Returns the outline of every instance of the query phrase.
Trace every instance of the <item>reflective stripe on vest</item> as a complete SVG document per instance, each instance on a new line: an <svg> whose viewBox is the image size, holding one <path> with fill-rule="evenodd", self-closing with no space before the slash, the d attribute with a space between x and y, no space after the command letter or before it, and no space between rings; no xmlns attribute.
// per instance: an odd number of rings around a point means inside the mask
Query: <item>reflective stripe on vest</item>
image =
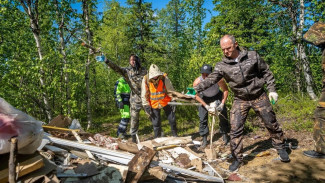
<svg viewBox="0 0 325 183"><path fill-rule="evenodd" d="M164 107L171 101L171 99L167 94L166 86L165 86L163 81L161 80L160 79L157 88L155 88L154 84L150 82L149 82L150 100L150 106L153 108L159 108L159 106Z"/></svg>

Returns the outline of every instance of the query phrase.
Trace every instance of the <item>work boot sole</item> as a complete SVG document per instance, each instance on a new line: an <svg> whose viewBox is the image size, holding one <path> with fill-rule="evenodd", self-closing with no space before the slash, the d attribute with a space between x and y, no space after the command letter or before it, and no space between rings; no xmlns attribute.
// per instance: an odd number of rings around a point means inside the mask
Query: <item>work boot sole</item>
<svg viewBox="0 0 325 183"><path fill-rule="evenodd" d="M304 155L312 158L325 159L325 154L322 154L312 150L310 151L304 151L303 153Z"/></svg>

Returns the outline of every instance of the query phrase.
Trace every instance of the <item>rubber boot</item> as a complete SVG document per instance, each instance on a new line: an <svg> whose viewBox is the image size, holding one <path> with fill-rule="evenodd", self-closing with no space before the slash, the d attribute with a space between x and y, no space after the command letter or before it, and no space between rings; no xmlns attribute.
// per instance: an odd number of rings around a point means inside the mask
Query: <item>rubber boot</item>
<svg viewBox="0 0 325 183"><path fill-rule="evenodd" d="M202 143L201 148L205 148L207 145L207 135L205 135L204 134Z"/></svg>
<svg viewBox="0 0 325 183"><path fill-rule="evenodd" d="M178 137L177 132L176 130L172 130L172 136L174 137Z"/></svg>
<svg viewBox="0 0 325 183"><path fill-rule="evenodd" d="M224 143L225 147L229 142L230 140L230 136L226 133L225 132L222 136Z"/></svg>
<svg viewBox="0 0 325 183"><path fill-rule="evenodd" d="M134 143L137 143L137 140L136 135L131 135L133 144Z"/></svg>

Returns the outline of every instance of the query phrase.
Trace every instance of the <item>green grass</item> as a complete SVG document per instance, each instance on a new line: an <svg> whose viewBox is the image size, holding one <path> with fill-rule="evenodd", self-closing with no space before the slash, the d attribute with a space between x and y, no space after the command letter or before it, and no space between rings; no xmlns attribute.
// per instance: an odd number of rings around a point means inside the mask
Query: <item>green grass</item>
<svg viewBox="0 0 325 183"><path fill-rule="evenodd" d="M302 131L306 130L308 131L312 131L313 126L314 122L314 112L316 108L317 104L317 101L312 100L306 95L289 94L284 96L280 98L278 102L274 107L275 113L276 111L278 121L281 123L283 128L298 131Z"/></svg>
<svg viewBox="0 0 325 183"><path fill-rule="evenodd" d="M284 130L307 131L312 131L313 125L313 114L317 104L317 102L310 100L308 96L304 95L289 94L287 95L280 95L278 102L273 107L278 121ZM179 136L185 136L199 132L199 120L197 107L193 106L177 106L176 113L176 119ZM92 133L103 133L115 137L120 118L118 111L117 109L116 112L111 113L111 115L94 117L93 127L88 131ZM253 133L258 130L264 125L254 111L250 109L245 125L245 133ZM153 137L153 130L151 122L148 119L143 110L140 113L139 135L143 138L149 138ZM161 111L162 123L162 128L166 136L171 135L170 127L163 110ZM216 124L214 129L218 130L218 124ZM230 111L231 104L228 104L227 106ZM129 131L130 124L128 125L127 133ZM84 123L83 126L87 126Z"/></svg>

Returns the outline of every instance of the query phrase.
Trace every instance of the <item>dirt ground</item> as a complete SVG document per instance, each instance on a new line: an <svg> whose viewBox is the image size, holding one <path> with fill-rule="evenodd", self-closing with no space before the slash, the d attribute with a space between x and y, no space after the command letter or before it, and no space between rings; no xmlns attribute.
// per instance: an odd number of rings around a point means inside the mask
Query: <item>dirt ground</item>
<svg viewBox="0 0 325 183"><path fill-rule="evenodd" d="M262 129L253 134L251 133L244 136L244 155L248 155L244 159L244 164L237 173L241 180L239 181L226 181L229 182L288 182L309 182L307 183L316 182L314 183L325 182L325 159L315 159L307 157L303 155L303 150L313 150L313 144L312 133L308 132L303 132L285 131L287 150L291 160L289 163L284 163L279 160L277 152L272 146L271 141L269 138L268 132ZM232 161L229 157L228 160L211 162L212 166L219 172L223 178L226 178L233 173L228 172L228 168ZM223 146L221 138L220 138L214 142L214 146L219 154L229 154L229 146ZM257 158L256 154L261 152L265 154ZM218 134L215 135L218 139ZM197 140L200 140L198 136Z"/></svg>

